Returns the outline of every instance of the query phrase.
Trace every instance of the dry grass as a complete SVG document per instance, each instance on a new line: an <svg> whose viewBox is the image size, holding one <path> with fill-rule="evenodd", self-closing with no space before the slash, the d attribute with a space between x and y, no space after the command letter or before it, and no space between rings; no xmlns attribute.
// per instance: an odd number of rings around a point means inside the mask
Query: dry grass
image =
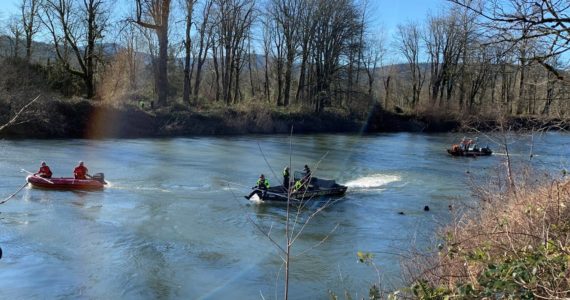
<svg viewBox="0 0 570 300"><path fill-rule="evenodd" d="M470 295L460 288L468 286L474 290L470 297L479 298L483 297L500 298L501 287L507 295L511 290L537 298L550 299L566 298L570 296L570 181L547 178L542 174L543 180L536 180L538 175L528 176L524 183L517 186L516 191L505 189L500 180L482 185L473 185L473 192L479 201L478 207L459 212L453 222L441 229L438 247L431 253L417 254L412 262L405 265L408 279L412 283L425 282L435 296L437 288L447 291L441 294L453 295L464 298ZM521 277L521 269L529 276Z"/></svg>

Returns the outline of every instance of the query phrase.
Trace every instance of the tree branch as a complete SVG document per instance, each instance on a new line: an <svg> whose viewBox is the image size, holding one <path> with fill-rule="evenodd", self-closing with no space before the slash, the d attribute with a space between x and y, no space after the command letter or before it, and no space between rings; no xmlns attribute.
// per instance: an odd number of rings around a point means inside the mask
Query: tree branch
<svg viewBox="0 0 570 300"><path fill-rule="evenodd" d="M5 124L1 126L0 127L0 132L1 132L6 128L16 123L18 119L34 102L40 98L40 95L39 95L31 101L25 105L16 113L12 119Z"/></svg>

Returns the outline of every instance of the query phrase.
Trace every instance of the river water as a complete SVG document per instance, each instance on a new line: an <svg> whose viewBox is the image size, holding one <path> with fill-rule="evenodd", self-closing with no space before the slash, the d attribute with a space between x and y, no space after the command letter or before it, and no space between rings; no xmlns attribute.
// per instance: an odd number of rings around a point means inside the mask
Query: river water
<svg viewBox="0 0 570 300"><path fill-rule="evenodd" d="M349 187L346 197L309 218L321 205L313 204L296 216L299 224L311 219L292 246L290 299L327 299L329 289L342 296L346 292L355 297L366 297L368 287L378 280L374 267L358 263L356 253L361 250L372 253L384 286L399 286L401 254L412 246L424 245L433 237L435 228L449 219L448 205L470 200L467 184L467 176L484 176L505 160L505 156L491 140L480 139L499 151L494 156L479 158L452 158L445 153L445 148L462 137L454 134L431 135L402 133L370 136L350 135L325 135L275 136L209 137L161 139L105 140L29 140L0 142L1 197L6 198L26 182L23 169L36 172L41 160L47 161L56 177L69 177L78 160L84 160L91 173L103 172L110 183L106 190L91 192L51 191L26 188L0 207L0 246L4 252L0 264L0 299L263 299L283 298L282 262L277 247L262 233L270 231L270 235L282 248L286 206L249 203L244 197L263 172L274 186L281 182L280 172L290 159L294 170L300 170L305 163L311 165L314 176L334 179ZM515 159L528 160L531 141L535 164L556 171L568 167L570 135L554 133L520 139L511 146Z"/></svg>

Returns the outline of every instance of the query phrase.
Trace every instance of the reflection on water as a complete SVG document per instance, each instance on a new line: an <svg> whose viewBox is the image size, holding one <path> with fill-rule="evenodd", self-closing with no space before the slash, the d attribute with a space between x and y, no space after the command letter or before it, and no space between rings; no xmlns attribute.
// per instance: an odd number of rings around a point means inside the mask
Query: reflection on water
<svg viewBox="0 0 570 300"><path fill-rule="evenodd" d="M265 173L273 186L281 183L281 169L291 161L294 171L309 163L316 176L335 179L349 187L347 194L333 203L315 201L300 210L292 209L296 232L306 221L310 221L294 244L291 274L291 297L295 299L324 299L329 289L343 295L345 289L361 296L376 278L375 270L356 262L356 251L372 252L386 284L399 285L399 252L409 248L412 237L419 246L432 238L434 226L449 217L448 205L453 201L470 201L464 196L468 176L485 175L505 159L498 147L491 145L500 154L485 158L451 158L444 149L462 137L457 135L425 135L404 133L372 136L340 135L303 135L294 137L291 149L288 136L246 136L242 137L115 140L2 141L0 149L1 195L9 195L23 184L25 176L19 169L34 169L42 159L48 162L56 177L69 175L77 160L84 160L91 172L103 172L110 184L102 191L86 192L50 191L26 188L0 208L0 245L5 252L0 264L0 299L52 298L141 299L252 299L262 294L267 298L280 298L282 291L282 263L277 248L262 232L271 230L272 238L283 246L287 207L282 205L254 204L243 199L260 174ZM552 170L567 166L569 135L549 134L534 139L535 155L531 164ZM528 161L528 139L511 146L515 160ZM422 211L425 204L431 208L429 212Z"/></svg>

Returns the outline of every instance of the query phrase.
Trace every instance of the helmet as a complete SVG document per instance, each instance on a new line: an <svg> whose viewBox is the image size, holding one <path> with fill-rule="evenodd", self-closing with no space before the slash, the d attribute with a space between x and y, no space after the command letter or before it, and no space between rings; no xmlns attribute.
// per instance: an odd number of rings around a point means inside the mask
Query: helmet
<svg viewBox="0 0 570 300"><path fill-rule="evenodd" d="M79 161L79 165L82 166L84 165L84 162L83 161Z"/></svg>
<svg viewBox="0 0 570 300"><path fill-rule="evenodd" d="M264 174L262 174L261 173L260 178L264 178Z"/></svg>
<svg viewBox="0 0 570 300"><path fill-rule="evenodd" d="M46 166L46 162L44 161L42 161L41 164L41 166Z"/></svg>

